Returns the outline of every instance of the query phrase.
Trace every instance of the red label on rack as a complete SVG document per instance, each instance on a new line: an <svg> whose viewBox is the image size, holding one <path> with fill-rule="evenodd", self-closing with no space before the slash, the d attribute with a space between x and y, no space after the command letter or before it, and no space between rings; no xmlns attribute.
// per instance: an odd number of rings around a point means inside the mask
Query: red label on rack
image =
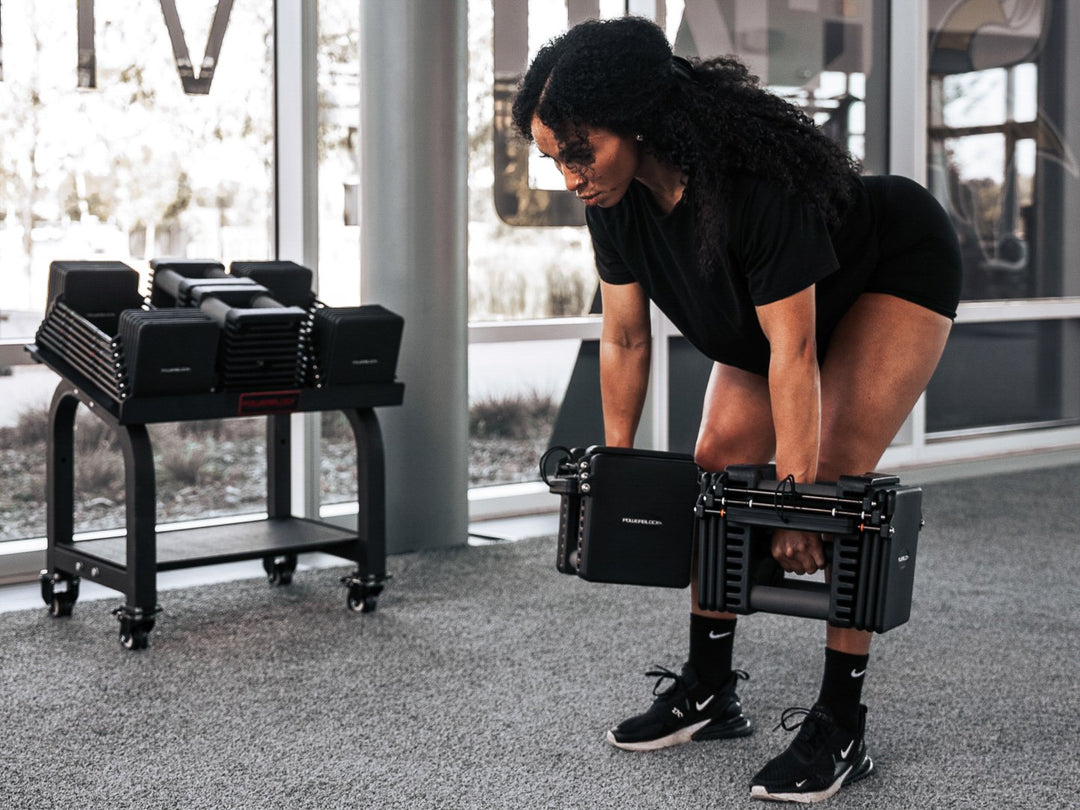
<svg viewBox="0 0 1080 810"><path fill-rule="evenodd" d="M288 413L297 410L299 406L300 396L300 390L285 390L281 391L255 392L243 392L239 398L237 412L238 416L279 413Z"/></svg>

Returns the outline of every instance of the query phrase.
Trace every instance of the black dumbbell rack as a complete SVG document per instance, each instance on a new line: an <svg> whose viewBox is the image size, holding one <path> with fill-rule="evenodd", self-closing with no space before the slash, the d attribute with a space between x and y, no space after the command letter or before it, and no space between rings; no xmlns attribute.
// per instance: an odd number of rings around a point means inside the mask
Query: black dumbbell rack
<svg viewBox="0 0 1080 810"><path fill-rule="evenodd" d="M697 507L699 605L705 609L747 614L759 611L826 620L833 626L883 632L909 620L918 537L922 525L921 488L900 486L897 477L871 473L861 476L845 476L834 484L797 484L776 480L775 466L734 465L719 473L703 473ZM828 581L816 582L785 575L771 556L770 541L774 529L820 532L832 537Z"/></svg>
<svg viewBox="0 0 1080 810"><path fill-rule="evenodd" d="M124 378L109 363L123 364L122 353L112 356L119 345L57 299L29 353L62 377L51 402L47 467L47 565L41 576L42 595L53 616L69 615L78 596L79 582L84 578L123 592L127 602L115 611L120 623L120 640L127 648L144 648L158 612L156 572L249 559L261 559L272 584L291 582L298 553L321 551L356 562L356 572L344 578L349 608L363 612L374 610L386 579L384 451L375 408L402 404L404 385L396 380L315 387L296 381L267 390L221 388L198 392L143 397L115 382ZM267 518L222 526L158 531L156 524L156 484L148 424L265 415L267 424ZM290 414L342 410L353 428L357 453L358 529L351 531L317 520L292 516L290 481ZM74 541L74 420L80 403L110 427L120 440L125 465L126 523L124 536Z"/></svg>

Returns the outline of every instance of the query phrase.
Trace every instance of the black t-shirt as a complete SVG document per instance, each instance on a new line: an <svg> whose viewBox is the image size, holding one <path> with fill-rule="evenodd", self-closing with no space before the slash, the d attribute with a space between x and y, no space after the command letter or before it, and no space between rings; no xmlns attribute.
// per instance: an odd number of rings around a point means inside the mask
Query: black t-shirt
<svg viewBox="0 0 1080 810"><path fill-rule="evenodd" d="M645 187L634 180L624 198L611 208L588 207L585 217L592 237L599 276L612 284L637 283L693 345L713 360L764 375L768 371L769 348L754 307L776 301L816 284L818 352L822 358L835 325L862 291L877 260L876 224L871 201L877 178L865 177L841 224L831 230L821 215L808 203L747 175L732 179L727 214L728 271L718 270L706 278L697 268L692 188L669 214L662 213Z"/></svg>

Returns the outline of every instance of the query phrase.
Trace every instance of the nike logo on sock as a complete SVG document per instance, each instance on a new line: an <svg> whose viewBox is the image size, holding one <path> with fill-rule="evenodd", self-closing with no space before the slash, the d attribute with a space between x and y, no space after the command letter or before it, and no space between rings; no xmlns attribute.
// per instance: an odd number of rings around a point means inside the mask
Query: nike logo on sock
<svg viewBox="0 0 1080 810"><path fill-rule="evenodd" d="M731 631L720 633L716 633L710 630L709 635L709 640L717 640L732 635Z"/></svg>
<svg viewBox="0 0 1080 810"><path fill-rule="evenodd" d="M865 669L858 671L853 668L851 671L851 678L857 678L861 677L865 674L866 670Z"/></svg>

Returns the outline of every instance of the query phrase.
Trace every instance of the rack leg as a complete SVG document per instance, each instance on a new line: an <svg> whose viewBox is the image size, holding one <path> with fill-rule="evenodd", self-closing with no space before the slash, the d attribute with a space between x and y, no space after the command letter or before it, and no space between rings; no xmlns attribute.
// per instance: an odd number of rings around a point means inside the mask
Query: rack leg
<svg viewBox="0 0 1080 810"><path fill-rule="evenodd" d="M358 567L353 574L342 579L348 590L347 604L350 609L359 612L375 611L377 600L389 578L386 569L385 514L385 458L381 431L374 410L370 408L344 410L353 430L357 448L358 534L355 558Z"/></svg>
<svg viewBox="0 0 1080 810"><path fill-rule="evenodd" d="M113 611L120 623L119 640L124 647L135 650L144 648L160 608L157 604L156 581L156 488L152 449L146 425L123 425L115 424L125 460L127 537L126 548L125 605Z"/></svg>
<svg viewBox="0 0 1080 810"><path fill-rule="evenodd" d="M57 386L50 406L49 429L47 444L47 480L46 484L47 526L46 566L40 576L42 597L52 616L70 616L77 597L79 580L74 571L61 571L58 566L58 547L70 548L73 544L74 516L74 422L79 402L76 389L63 379Z"/></svg>

